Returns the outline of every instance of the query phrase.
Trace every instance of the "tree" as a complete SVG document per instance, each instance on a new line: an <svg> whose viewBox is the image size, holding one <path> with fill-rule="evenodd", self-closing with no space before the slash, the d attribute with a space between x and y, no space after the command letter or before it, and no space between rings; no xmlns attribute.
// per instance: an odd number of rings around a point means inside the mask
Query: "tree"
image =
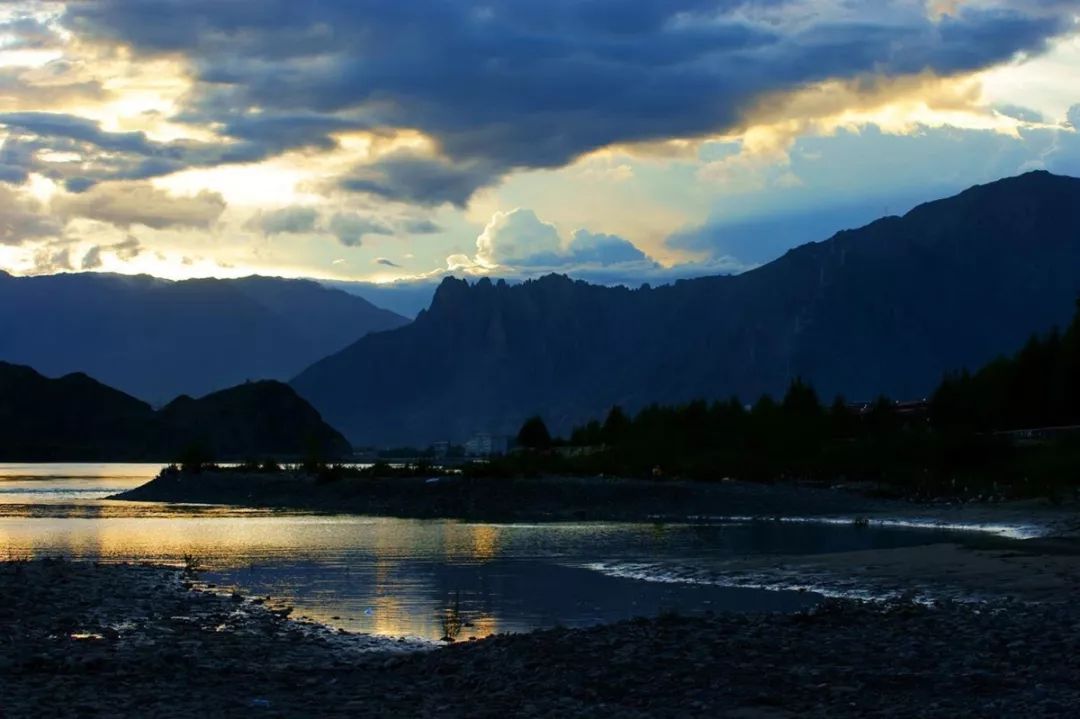
<svg viewBox="0 0 1080 719"><path fill-rule="evenodd" d="M602 437L605 444L612 445L617 445L624 437L631 424L629 419L620 406L613 406L610 410L606 418L602 428Z"/></svg>
<svg viewBox="0 0 1080 719"><path fill-rule="evenodd" d="M817 421L821 419L822 408L818 397L814 389L800 377L796 377L791 383L782 403L783 410L790 417L798 420L809 421Z"/></svg>
<svg viewBox="0 0 1080 719"><path fill-rule="evenodd" d="M517 442L518 446L530 449L546 449L551 447L552 443L552 438L542 418L538 415L527 419L521 428L517 436Z"/></svg>

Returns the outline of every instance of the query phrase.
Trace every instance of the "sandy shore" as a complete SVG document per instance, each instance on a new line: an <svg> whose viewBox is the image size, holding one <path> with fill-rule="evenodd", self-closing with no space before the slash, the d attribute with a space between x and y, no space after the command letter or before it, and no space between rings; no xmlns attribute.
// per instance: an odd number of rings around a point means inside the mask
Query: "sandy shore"
<svg viewBox="0 0 1080 719"><path fill-rule="evenodd" d="M1079 613L1072 590L1045 604L995 603L974 608L948 603L932 608L906 603L868 605L840 600L799 615L727 615L639 620L582 630L551 630L456 644L441 649L407 652L365 636L339 634L325 628L284 618L285 613L243 597L218 596L186 587L181 572L169 568L37 561L0 564L0 705L3 716L200 716L563 717L1014 716L1037 717L1074 716L1080 705Z"/></svg>

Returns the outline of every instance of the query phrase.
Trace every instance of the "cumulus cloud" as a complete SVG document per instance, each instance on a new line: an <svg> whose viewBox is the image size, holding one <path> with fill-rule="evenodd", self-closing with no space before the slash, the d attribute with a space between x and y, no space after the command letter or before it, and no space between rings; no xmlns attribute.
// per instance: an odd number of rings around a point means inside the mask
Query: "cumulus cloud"
<svg viewBox="0 0 1080 719"><path fill-rule="evenodd" d="M520 208L507 212L496 212L476 241L476 259L458 255L447 259L451 267L481 271L494 267L522 270L580 270L586 268L598 269L619 266L624 270L634 268L646 270L656 266L655 262L629 241L615 235L595 233L582 229L574 231L568 242L564 241L555 225L543 221L531 209Z"/></svg>
<svg viewBox="0 0 1080 719"><path fill-rule="evenodd" d="M531 209L519 208L508 212L496 212L476 241L477 257L482 264L524 266L558 264L561 249L561 240L556 227L539 219Z"/></svg>
<svg viewBox="0 0 1080 719"><path fill-rule="evenodd" d="M755 98L838 78L965 73L1044 49L1048 40L1075 28L1075 3L1062 0L982 0L978 2L889 0L871 3L795 0L600 0L596 2L491 0L480 13L472 4L422 0L404 5L333 0L310 3L264 0L257 14L217 0L143 0L88 0L69 5L61 22L79 37L126 46L143 55L186 53L198 81L182 114L184 121L215 127L245 152L264 153L296 146L331 147L336 130L412 128L433 138L441 154L437 159L401 153L357 169L340 181L343 188L424 204L464 204L472 193L512 169L555 167L598 147L713 134L737 124ZM155 162L122 170L147 173L163 163L196 161L200 154L180 148L144 147L129 150Z"/></svg>
<svg viewBox="0 0 1080 719"><path fill-rule="evenodd" d="M281 234L301 234L315 231L319 213L312 207L291 206L269 211L259 211L244 224L246 228L256 230L266 235Z"/></svg>
<svg viewBox="0 0 1080 719"><path fill-rule="evenodd" d="M52 201L52 209L61 216L68 218L80 217L108 223L124 228L139 224L156 229L175 227L206 228L215 223L225 209L225 201L219 193L206 191L190 196L175 196L146 182L116 183L98 184L84 193L59 196Z"/></svg>
<svg viewBox="0 0 1080 719"><path fill-rule="evenodd" d="M336 213L331 217L328 228L329 232L335 236L344 246L360 246L364 237L368 235L390 235L394 233L394 229L378 218L364 216L358 213Z"/></svg>
<svg viewBox="0 0 1080 719"><path fill-rule="evenodd" d="M567 250L572 262L604 266L616 264L639 262L649 259L643 252L630 242L620 237L608 234L596 234L583 229L575 230Z"/></svg>

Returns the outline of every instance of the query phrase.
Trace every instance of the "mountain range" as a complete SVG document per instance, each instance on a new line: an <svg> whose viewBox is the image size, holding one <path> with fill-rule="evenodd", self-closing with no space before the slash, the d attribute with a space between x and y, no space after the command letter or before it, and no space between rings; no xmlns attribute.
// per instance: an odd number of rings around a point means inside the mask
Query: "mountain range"
<svg viewBox="0 0 1080 719"><path fill-rule="evenodd" d="M314 281L259 277L170 281L151 277L87 273L17 278L0 271L0 360L29 365L50 377L81 371L132 395L157 404L181 394L200 395L254 379L288 379L313 362L344 347L368 333L400 327L409 320L345 292L321 286Z"/></svg>
<svg viewBox="0 0 1080 719"><path fill-rule="evenodd" d="M749 403L763 393L781 393L795 376L809 380L827 400L838 393L856 401L884 394L909 400L927 395L947 371L978 366L1022 343L1029 335L1069 321L1080 287L1080 180L1035 172L970 189L954 197L924 204L901 217L889 217L792 250L766 265L736 276L706 277L654 288L600 287L554 275L516 285L483 279L473 284L448 278L438 287L431 305L410 325L366 336L312 365L292 380L292 386L355 443L392 444L464 439L474 432L514 433L525 418L539 412L556 432L603 413L614 404L632 411L648 403L738 397Z"/></svg>
<svg viewBox="0 0 1080 719"><path fill-rule="evenodd" d="M50 380L29 367L0 362L0 461L174 460L195 447L210 458L221 460L291 456L301 459L314 451L326 459L351 456L351 447L342 435L322 421L318 413L286 384L274 381L250 382L196 399L183 395L156 412L146 403L103 384L80 372Z"/></svg>

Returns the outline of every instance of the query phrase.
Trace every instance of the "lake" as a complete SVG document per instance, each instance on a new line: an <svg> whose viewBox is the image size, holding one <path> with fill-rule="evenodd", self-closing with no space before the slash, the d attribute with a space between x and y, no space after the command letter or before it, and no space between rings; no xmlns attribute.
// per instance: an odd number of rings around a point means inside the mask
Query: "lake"
<svg viewBox="0 0 1080 719"><path fill-rule="evenodd" d="M541 524L491 524L444 520L419 520L113 501L104 497L148 481L161 465L115 464L0 464L0 557L56 556L113 561L183 562L185 555L195 556L205 566L204 581L293 605L297 614L355 631L438 640L444 632L442 618L451 612L465 623L459 638L554 626L580 626L663 612L750 611L794 611L819 601L814 593L723 586L723 561L738 557L835 552L965 540L971 533L932 528L870 527L810 522L736 520L696 524L571 523ZM716 581L686 580L688 570L707 576Z"/></svg>

